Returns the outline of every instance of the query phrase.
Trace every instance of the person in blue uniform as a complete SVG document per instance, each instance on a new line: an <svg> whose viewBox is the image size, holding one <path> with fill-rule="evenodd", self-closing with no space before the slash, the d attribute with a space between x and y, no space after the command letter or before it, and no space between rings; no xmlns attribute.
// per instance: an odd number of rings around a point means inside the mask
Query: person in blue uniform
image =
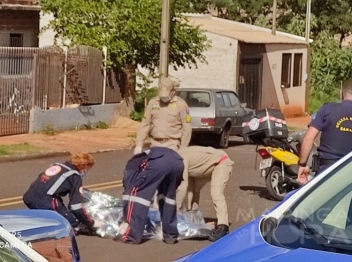
<svg viewBox="0 0 352 262"><path fill-rule="evenodd" d="M94 230L102 225L100 221L95 221L88 215L83 206L83 197L81 193L82 185L82 178L89 169L94 165L95 161L90 154L83 153L79 153L71 156L69 161L62 163L55 163L49 167L43 172L39 174L37 178L30 186L23 196L23 200L26 206L30 209L39 209L52 210L57 212L66 218L70 223L76 232L76 233L83 229L84 233L88 233L88 230L96 231ZM65 206L62 197L69 195L69 209ZM79 226L83 223L82 227Z"/></svg>
<svg viewBox="0 0 352 262"><path fill-rule="evenodd" d="M310 171L307 165L307 161L314 142L319 132L321 132L320 144L318 148L318 169L316 175L318 175L334 163L350 152L352 151L352 80L344 81L340 94L342 101L338 103L326 103L320 108L311 122L303 140L301 147L299 164L298 181L303 184L307 182L307 177Z"/></svg>
<svg viewBox="0 0 352 262"><path fill-rule="evenodd" d="M178 153L171 149L164 147L153 147L141 153L137 154L130 159L125 167L123 181L124 192L122 197L123 201L123 217L124 223L122 223L120 233L114 240L132 244L141 244L144 229L147 222L148 214L152 199L156 191L158 191L157 198L159 202L159 208L161 216L163 237L163 241L168 244L173 244L177 243L178 236L177 221L176 198L176 190L182 180L182 176L184 167L183 160Z"/></svg>

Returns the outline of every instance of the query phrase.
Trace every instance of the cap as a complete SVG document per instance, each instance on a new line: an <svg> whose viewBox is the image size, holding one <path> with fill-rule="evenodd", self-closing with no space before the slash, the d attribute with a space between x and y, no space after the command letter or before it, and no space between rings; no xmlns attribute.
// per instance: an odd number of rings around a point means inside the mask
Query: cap
<svg viewBox="0 0 352 262"><path fill-rule="evenodd" d="M159 86L159 97L169 97L171 93L174 89L175 88L174 83L170 78L166 78L164 77L160 79Z"/></svg>

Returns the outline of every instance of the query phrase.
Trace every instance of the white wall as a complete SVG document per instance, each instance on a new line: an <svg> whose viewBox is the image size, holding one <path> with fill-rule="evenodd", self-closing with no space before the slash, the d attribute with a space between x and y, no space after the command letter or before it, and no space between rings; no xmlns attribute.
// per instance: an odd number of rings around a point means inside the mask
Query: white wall
<svg viewBox="0 0 352 262"><path fill-rule="evenodd" d="M10 42L10 34L23 34L23 46L26 47L36 47L36 37L35 32L34 32L31 30L0 30L0 46L9 46Z"/></svg>
<svg viewBox="0 0 352 262"><path fill-rule="evenodd" d="M50 21L54 19L53 15L49 14L45 14L45 16L41 11L40 16L40 28L39 43L39 47L51 46L54 45L55 32L54 31L50 29L48 30L43 30L44 27L48 25ZM59 46L61 43L59 40L58 42Z"/></svg>
<svg viewBox="0 0 352 262"><path fill-rule="evenodd" d="M169 67L169 76L175 81L179 83L179 87L190 88L214 88L236 90L237 83L236 79L237 51L238 41L230 38L217 35L210 33L206 33L207 38L211 41L211 47L204 54L208 63L208 64L198 62L198 68L189 69L188 67L184 68L178 68L178 71L174 70L172 66ZM146 69L139 68L142 73L146 75L149 73ZM151 85L151 87L157 86L157 79ZM136 81L140 82L140 79Z"/></svg>

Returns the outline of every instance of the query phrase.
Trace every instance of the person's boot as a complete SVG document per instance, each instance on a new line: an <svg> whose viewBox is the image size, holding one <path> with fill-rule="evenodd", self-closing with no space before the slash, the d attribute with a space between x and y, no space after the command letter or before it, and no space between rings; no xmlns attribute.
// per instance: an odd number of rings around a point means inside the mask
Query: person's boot
<svg viewBox="0 0 352 262"><path fill-rule="evenodd" d="M229 227L226 225L220 224L222 225L217 225L215 229L212 230L209 237L209 241L210 241L214 242L223 237L229 233Z"/></svg>

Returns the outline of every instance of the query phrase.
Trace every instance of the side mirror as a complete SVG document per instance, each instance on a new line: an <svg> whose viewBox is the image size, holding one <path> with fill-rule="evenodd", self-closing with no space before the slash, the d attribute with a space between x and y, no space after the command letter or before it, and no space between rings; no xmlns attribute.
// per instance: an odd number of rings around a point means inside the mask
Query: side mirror
<svg viewBox="0 0 352 262"><path fill-rule="evenodd" d="M242 108L246 108L247 107L247 103L241 103L240 106Z"/></svg>

